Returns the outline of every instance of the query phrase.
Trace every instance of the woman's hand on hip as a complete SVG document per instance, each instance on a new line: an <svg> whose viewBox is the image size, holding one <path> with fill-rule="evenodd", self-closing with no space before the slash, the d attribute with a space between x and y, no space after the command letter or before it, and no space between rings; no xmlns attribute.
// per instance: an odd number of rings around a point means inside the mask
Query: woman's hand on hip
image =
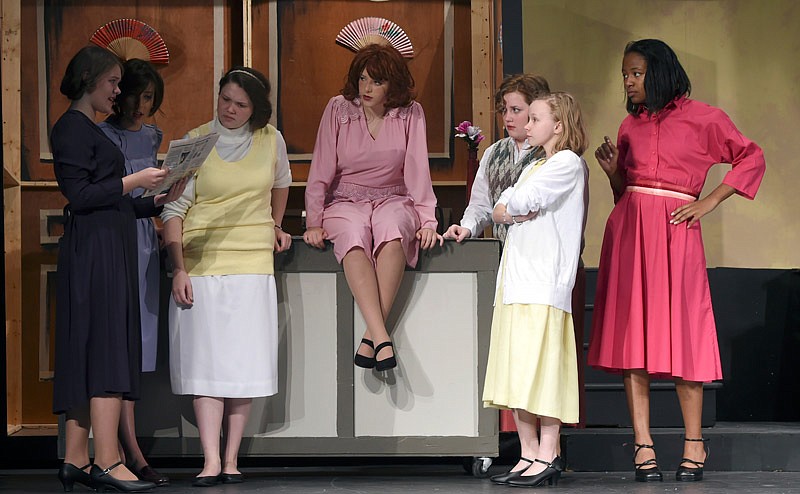
<svg viewBox="0 0 800 494"><path fill-rule="evenodd" d="M416 237L420 242L420 247L427 250L435 246L438 241L439 246L443 245L444 240L442 236L438 234L435 230L428 228L422 228L416 232Z"/></svg>
<svg viewBox="0 0 800 494"><path fill-rule="evenodd" d="M692 227L696 223L704 216L714 210L719 203L712 197L705 197L705 198L689 203L679 207L671 213L671 218L669 223L677 225L685 221L687 229Z"/></svg>
<svg viewBox="0 0 800 494"><path fill-rule="evenodd" d="M305 243L311 246L320 249L324 249L325 245L324 241L328 238L327 232L321 227L311 227L306 230L303 235L303 239Z"/></svg>
<svg viewBox="0 0 800 494"><path fill-rule="evenodd" d="M276 225L275 228L275 235L274 252L277 253L283 252L287 250L291 247L292 242L292 238L290 234L284 232L282 228Z"/></svg>
<svg viewBox="0 0 800 494"><path fill-rule="evenodd" d="M175 301L178 306L189 307L193 306L193 292L190 277L183 269L173 271L172 290L172 294Z"/></svg>

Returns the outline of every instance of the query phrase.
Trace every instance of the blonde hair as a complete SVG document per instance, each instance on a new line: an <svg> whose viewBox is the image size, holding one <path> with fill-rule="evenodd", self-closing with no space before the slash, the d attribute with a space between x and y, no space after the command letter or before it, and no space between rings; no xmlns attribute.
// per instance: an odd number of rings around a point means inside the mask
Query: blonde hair
<svg viewBox="0 0 800 494"><path fill-rule="evenodd" d="M553 153L568 149L580 156L584 153L588 146L588 139L580 107L577 101L571 94L564 92L554 92L536 99L547 103L556 122L562 122L563 131L554 144Z"/></svg>

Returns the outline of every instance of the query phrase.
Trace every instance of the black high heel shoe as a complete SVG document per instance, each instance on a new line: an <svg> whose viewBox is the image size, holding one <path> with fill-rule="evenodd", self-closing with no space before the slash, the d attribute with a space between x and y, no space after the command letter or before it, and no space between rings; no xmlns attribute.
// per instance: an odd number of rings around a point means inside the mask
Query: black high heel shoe
<svg viewBox="0 0 800 494"><path fill-rule="evenodd" d="M636 448L633 457L635 472L635 480L639 482L644 482L663 481L663 475L658 466L656 459L649 459L640 463L636 463L636 457L641 449L645 448L648 449L654 449L654 445L642 444L634 444ZM652 468L643 468L651 465L655 466Z"/></svg>
<svg viewBox="0 0 800 494"><path fill-rule="evenodd" d="M363 368L370 369L376 366L376 361L375 357L367 357L356 352L354 359L354 365ZM363 337L360 342L374 349L374 345L372 341Z"/></svg>
<svg viewBox="0 0 800 494"><path fill-rule="evenodd" d="M377 360L375 365L376 370L381 371L389 370L397 366L397 362L394 353L392 356L382 360ZM383 347L393 347L392 341L386 341L379 344L375 349L375 354L377 359L377 355Z"/></svg>
<svg viewBox="0 0 800 494"><path fill-rule="evenodd" d="M557 486L562 471L557 466L557 459L560 465L560 458L556 457L551 463L540 459L534 459L534 462L546 465L546 469L537 474L529 476L519 475L521 476L508 480L507 485L518 487L536 487L546 484Z"/></svg>
<svg viewBox="0 0 800 494"><path fill-rule="evenodd" d="M502 485L503 484L507 484L509 480L519 477L528 467L522 469L514 471L510 470L504 473L495 475L490 477L490 481L496 484ZM533 461L529 459L524 457L520 457L520 461L526 462L530 465L533 464Z"/></svg>
<svg viewBox="0 0 800 494"><path fill-rule="evenodd" d="M707 460L710 454L710 449L704 445L705 457L703 461L696 461L685 457L681 459L681 464L676 472L676 481L701 481L703 477L704 464ZM708 442L709 438L701 438L697 439L691 438L684 438L685 441L696 442ZM695 465L695 467L688 467L681 465L684 463L690 463Z"/></svg>
<svg viewBox="0 0 800 494"><path fill-rule="evenodd" d="M118 462L113 465L105 469L101 469L98 465L92 465L90 473L95 488L100 492L104 492L110 488L122 492L143 492L156 488L156 483L140 480L134 480L132 481L117 479L110 475L111 470L123 464Z"/></svg>
<svg viewBox="0 0 800 494"><path fill-rule="evenodd" d="M58 478L62 484L65 492L72 492L75 482L79 483L91 489L94 489L94 485L91 477L85 470L91 466L91 463L81 468L76 467L72 464L68 463L63 463L58 472Z"/></svg>

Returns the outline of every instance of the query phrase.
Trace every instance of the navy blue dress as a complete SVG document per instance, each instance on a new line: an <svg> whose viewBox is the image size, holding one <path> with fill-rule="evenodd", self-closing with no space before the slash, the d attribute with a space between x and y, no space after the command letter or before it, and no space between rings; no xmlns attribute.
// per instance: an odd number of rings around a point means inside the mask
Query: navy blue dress
<svg viewBox="0 0 800 494"><path fill-rule="evenodd" d="M81 112L69 109L54 125L51 136L55 175L61 192L67 199L65 232L59 243L57 280L55 364L53 409L56 414L87 405L90 398L120 394L125 399L138 399L141 364L141 332L139 315L136 218L154 216L161 210L154 205L152 197L135 199L122 193L122 178L125 174L124 157L119 149L94 122Z"/></svg>

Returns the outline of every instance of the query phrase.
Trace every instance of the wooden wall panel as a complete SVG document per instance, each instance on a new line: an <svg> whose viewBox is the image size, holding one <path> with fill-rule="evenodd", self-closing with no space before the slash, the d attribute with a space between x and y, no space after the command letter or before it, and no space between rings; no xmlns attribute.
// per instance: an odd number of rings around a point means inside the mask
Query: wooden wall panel
<svg viewBox="0 0 800 494"><path fill-rule="evenodd" d="M291 2L278 2L275 6L276 17L271 25L277 25L279 43L273 50L277 58L278 73L277 78L278 104L278 126L284 133L290 153L306 162L313 149L319 119L329 98L339 93L353 53L335 43L335 38L341 28L354 19L367 16L384 17L396 22L407 32L415 48L415 57L408 62L417 86L417 99L423 106L427 118L429 152L434 156L441 156L450 164L451 91L452 63L452 31L453 19L445 19L445 5L453 12L453 3L440 0L375 3L365 0L343 1L304 0ZM268 39L270 31L254 24L254 61L263 59L264 49L259 46L262 40ZM308 167L297 163L293 168L295 180L305 180Z"/></svg>
<svg viewBox="0 0 800 494"><path fill-rule="evenodd" d="M472 96L472 80L475 75L472 69L472 46L470 33L471 29L471 8L469 0L461 0L454 2L453 12L454 16L453 77L453 89L452 122L454 126L465 120L473 121ZM439 181L465 183L466 177L468 150L466 143L457 139L452 145L453 151L450 162L446 164L435 163L431 171L433 181ZM448 207L465 207L462 201L455 205L444 201L438 193L439 204ZM461 219L460 215L453 220Z"/></svg>
<svg viewBox="0 0 800 494"><path fill-rule="evenodd" d="M21 5L22 40L19 47L22 61L21 81L22 121L22 207L17 209L23 232L21 243L22 313L21 378L15 381L21 386L20 422L24 424L54 424L57 418L51 411L52 384L47 379L52 363L52 347L54 303L53 274L47 274L56 263L57 247L50 239L42 243L42 236L59 237L63 231L56 221L41 220L41 211L62 209L66 201L55 186L52 163L48 156L47 131L66 109L70 102L59 91L61 78L70 58L83 46L98 27L116 18L133 17L151 25L161 34L170 51L170 65L157 67L166 85L164 103L153 121L164 130L165 141L161 151L166 152L169 140L182 137L186 131L213 118L216 103L217 81L231 63L242 63L241 1L235 0L177 0L169 2L142 0L135 2L24 0Z"/></svg>
<svg viewBox="0 0 800 494"><path fill-rule="evenodd" d="M48 159L49 145L43 127L49 129L69 105L69 100L59 92L60 81L71 56L86 44L94 31L105 23L118 18L132 17L149 24L161 34L170 52L170 64L157 67L165 81L165 100L153 123L164 129L165 142L160 151L165 152L169 140L182 137L186 131L211 119L214 115L216 83L232 57L232 43L226 42L227 49L215 51L215 22L224 29L216 35L226 37L225 24L230 21L230 7L219 0L177 0L167 3L154 0L145 0L130 4L123 2L92 2L47 0L37 8L36 2L30 0L23 3L24 29L22 82L24 106L28 109L23 115L24 141L24 179L37 181L54 179L52 166ZM241 52L241 44L235 43L236 48Z"/></svg>
<svg viewBox="0 0 800 494"><path fill-rule="evenodd" d="M269 30L270 28L270 14L271 4L270 0L252 0L251 23L252 21L251 38L251 51L252 61L251 66L265 74L273 85L272 92L276 91L270 67L271 39Z"/></svg>
<svg viewBox="0 0 800 494"><path fill-rule="evenodd" d="M55 291L53 286L42 286L42 269L53 269L57 262L58 245L48 242L42 245L42 233L59 238L63 233L63 228L56 221L42 222L40 218L40 210L55 210L56 214L62 210L66 202L57 188L44 186L25 189L23 196L22 223L27 226L22 231L22 243L23 261L22 280L24 295L22 305L24 327L22 360L23 364L22 395L24 424L48 424L57 422L57 417L52 412L52 382L47 375L40 375L40 351L47 348L47 353L45 365L52 369L52 359L54 328ZM43 327L49 336L49 341L40 339ZM41 303L43 296L46 301L43 313ZM50 284L56 278L50 274Z"/></svg>
<svg viewBox="0 0 800 494"><path fill-rule="evenodd" d="M11 0L1 0L0 5L0 45L2 53L2 69L0 73L2 84L2 139L4 226L4 267L5 357L4 361L7 384L5 388L7 432L11 433L19 429L22 420L21 407L22 403L21 380L22 369L21 350L22 317L21 312L21 261L20 238L22 226L20 219L21 204L20 167L21 130L19 116L21 108L20 91L20 75L21 11L19 3Z"/></svg>

